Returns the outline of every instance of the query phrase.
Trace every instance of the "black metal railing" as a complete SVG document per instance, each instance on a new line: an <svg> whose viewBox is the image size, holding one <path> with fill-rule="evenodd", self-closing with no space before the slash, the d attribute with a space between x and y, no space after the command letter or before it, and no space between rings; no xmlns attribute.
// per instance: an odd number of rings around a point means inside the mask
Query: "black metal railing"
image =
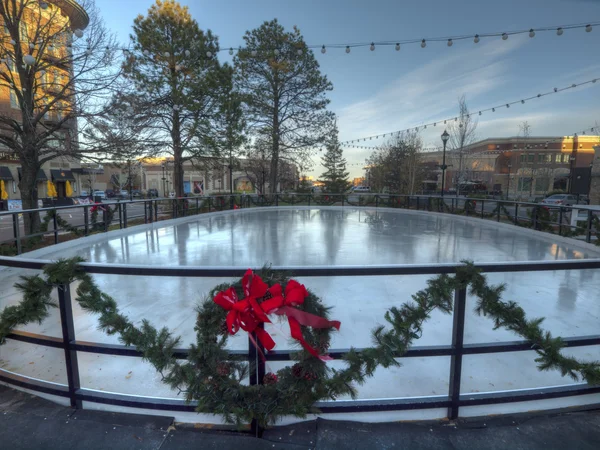
<svg viewBox="0 0 600 450"><path fill-rule="evenodd" d="M531 343L524 341L464 344L467 291L465 287L455 290L451 344L444 345L411 347L401 358L450 356L449 386L448 395L379 400L334 401L320 402L316 405L323 413L383 411L392 411L416 409L446 408L449 420L459 417L461 407L559 398L600 393L600 387L584 384L482 393L465 393L461 391L463 355L487 354L526 351L532 351ZM57 286L62 333L61 338L47 336L20 331L15 331L8 335L8 339L64 350L67 379L67 384L58 384L29 378L0 369L0 381L39 392L68 398L72 407L81 408L84 401L128 407L170 411L194 411L197 404L178 399L162 399L96 391L81 387L77 354L82 352L129 357L142 357L142 353L133 347L111 344L78 341L75 334L70 284ZM426 265L395 265L356 267L277 267L272 270L305 277L360 276L382 276L435 275L454 272L463 264L430 264ZM163 267L83 263L82 267L87 273L131 276L190 277L239 277L242 269L229 267ZM574 260L493 263L480 263L475 265L485 273L528 272L600 269L600 259ZM249 379L250 384L261 384L265 371L265 360L259 357L255 347L249 341L248 350L230 351L231 359L246 359L252 369ZM0 257L0 266L40 270L51 261L19 258ZM565 337L564 342L569 347L600 345L600 335ZM280 350L267 353L266 361L291 361L295 350ZM331 349L329 353L334 359L340 359L349 349ZM176 349L175 356L180 359L187 359L188 349ZM261 431L254 422L251 429L256 436L260 435Z"/></svg>
<svg viewBox="0 0 600 450"><path fill-rule="evenodd" d="M600 209L586 205L544 205L539 203L479 198L374 194L311 194L221 195L204 197L158 198L116 202L99 205L78 205L42 208L34 210L0 211L0 224L7 217L12 224L12 236L3 235L4 229L0 228L0 254L20 254L31 248L32 239L50 238L45 244L50 245L59 243L61 235L77 230L84 237L96 232L105 232L115 228L124 229L131 225L152 223L160 220L184 217L204 213L244 208L278 206L308 206L313 207L330 206L408 209L466 216L502 222L569 237L577 237L589 243L596 239L600 229ZM53 215L48 230L30 234L20 230L24 222L18 217L33 212ZM81 215L80 222L71 225L69 230L58 225L57 216L74 211ZM91 224L91 208L100 206L96 227ZM580 216L576 221L570 220L575 211Z"/></svg>

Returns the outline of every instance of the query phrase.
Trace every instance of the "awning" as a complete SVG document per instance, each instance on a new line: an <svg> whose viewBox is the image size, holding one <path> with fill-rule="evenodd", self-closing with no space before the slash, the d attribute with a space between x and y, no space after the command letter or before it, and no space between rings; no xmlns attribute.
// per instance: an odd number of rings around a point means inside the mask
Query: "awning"
<svg viewBox="0 0 600 450"><path fill-rule="evenodd" d="M43 169L39 169L37 175L36 180L39 182L44 182L48 180L48 179ZM22 168L20 167L17 168L19 180L21 179L22 173Z"/></svg>
<svg viewBox="0 0 600 450"><path fill-rule="evenodd" d="M81 168L76 168L72 169L73 174L74 173L85 174L104 174L104 169L102 168L89 168L83 167Z"/></svg>
<svg viewBox="0 0 600 450"><path fill-rule="evenodd" d="M51 177L53 181L63 182L66 181L75 181L75 179L71 171L67 170L52 169L50 170L51 174Z"/></svg>
<svg viewBox="0 0 600 450"><path fill-rule="evenodd" d="M8 167L4 166L0 166L0 179L5 180L14 180L14 179Z"/></svg>

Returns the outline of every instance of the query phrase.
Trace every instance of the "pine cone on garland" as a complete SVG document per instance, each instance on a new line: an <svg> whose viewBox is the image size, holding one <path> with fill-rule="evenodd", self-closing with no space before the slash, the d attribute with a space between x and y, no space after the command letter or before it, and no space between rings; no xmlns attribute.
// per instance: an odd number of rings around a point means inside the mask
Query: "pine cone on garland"
<svg viewBox="0 0 600 450"><path fill-rule="evenodd" d="M228 376L230 373L230 368L229 364L225 363L221 363L217 365L217 373L221 376Z"/></svg>
<svg viewBox="0 0 600 450"><path fill-rule="evenodd" d="M228 322L224 321L223 322L220 326L220 330L221 334L227 334L229 332L227 323Z"/></svg>
<svg viewBox="0 0 600 450"><path fill-rule="evenodd" d="M273 373L269 372L270 373L265 374L263 380L263 384L268 385L272 385L277 383L278 379L277 375Z"/></svg>
<svg viewBox="0 0 600 450"><path fill-rule="evenodd" d="M296 378L300 378L303 376L304 370L300 364L298 363L297 363L292 366L292 373Z"/></svg>

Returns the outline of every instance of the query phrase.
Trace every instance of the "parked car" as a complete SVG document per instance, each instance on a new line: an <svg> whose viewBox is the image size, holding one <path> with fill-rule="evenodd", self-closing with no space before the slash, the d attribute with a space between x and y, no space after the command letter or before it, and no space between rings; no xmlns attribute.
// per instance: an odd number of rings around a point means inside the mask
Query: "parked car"
<svg viewBox="0 0 600 450"><path fill-rule="evenodd" d="M541 201L541 204L549 206L571 206L577 204L577 196L570 194L555 194L548 197Z"/></svg>
<svg viewBox="0 0 600 450"><path fill-rule="evenodd" d="M356 186L351 190L355 193L367 193L371 192L370 187L368 186Z"/></svg>
<svg viewBox="0 0 600 450"><path fill-rule="evenodd" d="M119 197L124 199L129 197L129 193L128 190L122 189L119 192Z"/></svg>
<svg viewBox="0 0 600 450"><path fill-rule="evenodd" d="M105 191L99 190L94 190L93 195L94 198L98 197L98 198L102 199L100 200L106 199L106 195Z"/></svg>
<svg viewBox="0 0 600 450"><path fill-rule="evenodd" d="M85 198L89 196L89 194L87 190L80 190L79 196L82 198Z"/></svg>
<svg viewBox="0 0 600 450"><path fill-rule="evenodd" d="M142 196L141 190L135 189L133 190L132 191L132 197L135 198L141 198Z"/></svg>
<svg viewBox="0 0 600 450"><path fill-rule="evenodd" d="M115 193L114 190L110 189L105 190L106 198L113 198L115 197Z"/></svg>
<svg viewBox="0 0 600 450"><path fill-rule="evenodd" d="M159 194L157 189L149 189L147 192L147 196L150 198L155 197L159 197Z"/></svg>

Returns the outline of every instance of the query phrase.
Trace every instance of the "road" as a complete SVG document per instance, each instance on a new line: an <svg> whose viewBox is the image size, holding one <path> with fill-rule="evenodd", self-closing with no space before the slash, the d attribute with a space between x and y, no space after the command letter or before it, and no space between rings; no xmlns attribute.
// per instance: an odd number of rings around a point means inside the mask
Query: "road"
<svg viewBox="0 0 600 450"><path fill-rule="evenodd" d="M85 224L84 215L84 208L80 207L76 207L72 208L66 208L58 211L59 216L73 226L82 226ZM14 238L13 225L13 220L12 215L0 216L0 243ZM127 204L127 214L128 220L144 217L144 204L142 203ZM23 219L22 215L19 215L19 223L21 234L22 236L24 233ZM118 215L116 212L112 223L118 223ZM51 222L48 229L53 231L53 226ZM113 206L116 202L104 202ZM101 220L101 214L99 214L99 220Z"/></svg>

